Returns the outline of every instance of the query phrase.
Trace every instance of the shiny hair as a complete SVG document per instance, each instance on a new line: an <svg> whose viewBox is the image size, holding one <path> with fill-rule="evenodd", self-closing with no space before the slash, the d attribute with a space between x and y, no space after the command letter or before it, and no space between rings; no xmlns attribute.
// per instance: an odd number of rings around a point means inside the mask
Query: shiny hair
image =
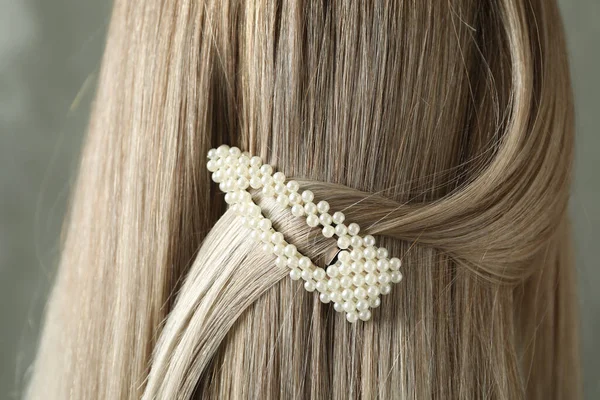
<svg viewBox="0 0 600 400"><path fill-rule="evenodd" d="M580 397L577 314L567 206L569 195L574 130L570 80L560 17L554 0L416 1L116 0L94 109L66 224L64 246L29 393L30 398L431 398L563 399ZM344 213L403 260L404 279L374 312L372 321L353 325L307 292L249 240L240 219L225 209L223 198L205 168L207 150L223 142L257 154ZM259 199L264 211L289 241L318 263L330 259L336 245L271 201Z"/></svg>

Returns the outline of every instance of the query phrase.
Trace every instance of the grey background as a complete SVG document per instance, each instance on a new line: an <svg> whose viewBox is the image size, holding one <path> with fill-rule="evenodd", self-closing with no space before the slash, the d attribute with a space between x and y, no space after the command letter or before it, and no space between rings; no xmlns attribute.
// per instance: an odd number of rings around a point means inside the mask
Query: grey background
<svg viewBox="0 0 600 400"><path fill-rule="evenodd" d="M110 0L0 0L0 399L21 398L23 384L27 380L38 337L41 316L57 262L60 230L83 136L85 131L110 14ZM597 248L600 229L600 136L596 133L600 122L600 0L565 0L560 2L567 32L577 112L577 145L575 182L572 192L571 213L573 218L579 273L585 398L600 398L600 349L595 339L600 338L600 274Z"/></svg>

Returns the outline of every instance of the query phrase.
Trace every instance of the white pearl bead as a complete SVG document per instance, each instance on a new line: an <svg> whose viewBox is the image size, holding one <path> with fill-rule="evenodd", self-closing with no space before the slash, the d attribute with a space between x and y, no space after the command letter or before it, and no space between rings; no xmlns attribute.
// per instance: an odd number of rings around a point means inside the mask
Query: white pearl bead
<svg viewBox="0 0 600 400"><path fill-rule="evenodd" d="M269 254L273 253L274 245L270 243L265 243L262 245L262 249L265 253Z"/></svg>
<svg viewBox="0 0 600 400"><path fill-rule="evenodd" d="M365 248L363 252L365 258L368 260L374 259L376 256L376 251L374 247L373 246L369 246Z"/></svg>
<svg viewBox="0 0 600 400"><path fill-rule="evenodd" d="M343 264L338 267L338 269L340 274L344 276L349 275L351 271L351 270L348 264Z"/></svg>
<svg viewBox="0 0 600 400"><path fill-rule="evenodd" d="M233 156L227 156L225 159L225 164L229 166L230 167L234 166L236 163L236 158ZM233 175L233 169L231 174Z"/></svg>
<svg viewBox="0 0 600 400"><path fill-rule="evenodd" d="M342 251L338 253L338 258L341 262L346 263L351 261L350 253L347 251Z"/></svg>
<svg viewBox="0 0 600 400"><path fill-rule="evenodd" d="M229 152L229 146L227 145L222 145L217 148L217 155L222 158L224 158L228 156Z"/></svg>
<svg viewBox="0 0 600 400"><path fill-rule="evenodd" d="M350 235L358 235L360 229L359 225L355 223L352 223L348 225L348 231Z"/></svg>
<svg viewBox="0 0 600 400"><path fill-rule="evenodd" d="M274 254L279 256L283 254L285 246L280 243L278 244L274 244L274 248L273 252Z"/></svg>
<svg viewBox="0 0 600 400"><path fill-rule="evenodd" d="M262 183L259 177L257 176L252 176L250 180L250 186L254 189L258 189L262 187Z"/></svg>
<svg viewBox="0 0 600 400"><path fill-rule="evenodd" d="M313 192L309 190L305 190L304 192L303 190L302 197L303 201L306 203L312 202L314 198L314 196Z"/></svg>
<svg viewBox="0 0 600 400"><path fill-rule="evenodd" d="M285 174L284 174L281 172L277 172L273 174L273 180L278 183L282 183L285 182L286 178Z"/></svg>
<svg viewBox="0 0 600 400"><path fill-rule="evenodd" d="M365 283L370 286L373 285L375 285L377 282L377 278L374 274L370 273L365 276Z"/></svg>
<svg viewBox="0 0 600 400"><path fill-rule="evenodd" d="M334 307L334 308L336 312L341 312L339 313L343 312L343 305L339 302L335 302Z"/></svg>
<svg viewBox="0 0 600 400"><path fill-rule="evenodd" d="M347 234L347 228L345 225L341 224L337 225L336 224L335 231L337 236L340 237Z"/></svg>
<svg viewBox="0 0 600 400"><path fill-rule="evenodd" d="M284 241L284 237L282 233L278 232L274 232L271 236L271 241L275 244L279 244L283 242Z"/></svg>
<svg viewBox="0 0 600 400"><path fill-rule="evenodd" d="M247 203L252 201L252 197L249 192L245 191L240 191L238 195L240 202L243 202Z"/></svg>
<svg viewBox="0 0 600 400"><path fill-rule="evenodd" d="M333 265L328 267L326 272L329 277L334 278L338 276L339 275L339 271L337 266Z"/></svg>
<svg viewBox="0 0 600 400"><path fill-rule="evenodd" d="M372 314L369 310L365 310L358 313L358 318L363 321L367 321L371 319Z"/></svg>
<svg viewBox="0 0 600 400"><path fill-rule="evenodd" d="M260 240L265 243L271 243L270 236L270 232L261 231L260 234Z"/></svg>
<svg viewBox="0 0 600 400"><path fill-rule="evenodd" d="M341 224L343 223L345 219L345 215L341 212L335 212L333 215L333 222L336 224Z"/></svg>
<svg viewBox="0 0 600 400"><path fill-rule="evenodd" d="M257 156L252 156L250 160L250 164L251 166L260 167L262 164L262 162L261 158Z"/></svg>
<svg viewBox="0 0 600 400"><path fill-rule="evenodd" d="M250 160L247 154L248 153L243 153L239 158L238 160L240 164L246 167L248 167L250 164Z"/></svg>
<svg viewBox="0 0 600 400"><path fill-rule="evenodd" d="M350 239L347 237L349 236L341 236L340 238L339 236L337 243L339 248L342 249L347 249L350 245Z"/></svg>
<svg viewBox="0 0 600 400"><path fill-rule="evenodd" d="M216 172L218 169L218 165L216 161L214 160L209 160L207 163L207 169L211 172Z"/></svg>
<svg viewBox="0 0 600 400"><path fill-rule="evenodd" d="M363 241L361 237L359 236L352 236L351 239L351 244L353 248L358 248L363 246Z"/></svg>
<svg viewBox="0 0 600 400"><path fill-rule="evenodd" d="M375 298L370 300L369 304L371 308L376 308L380 306L381 302L380 298Z"/></svg>
<svg viewBox="0 0 600 400"><path fill-rule="evenodd" d="M284 256L278 256L275 263L277 267L282 268L287 266L287 258Z"/></svg>
<svg viewBox="0 0 600 400"><path fill-rule="evenodd" d="M267 164L263 164L260 168L260 170L261 174L266 175L271 175L273 171L273 168L269 165Z"/></svg>
<svg viewBox="0 0 600 400"><path fill-rule="evenodd" d="M371 235L366 235L363 239L365 245L368 246L374 246L375 244L375 238Z"/></svg>
<svg viewBox="0 0 600 400"><path fill-rule="evenodd" d="M289 203L289 198L286 196L282 194L279 194L277 198L277 203L283 207L286 207Z"/></svg>
<svg viewBox="0 0 600 400"><path fill-rule="evenodd" d="M297 255L296 256L290 257L288 259L288 265L291 269L292 268L298 267L299 263L299 259Z"/></svg>
<svg viewBox="0 0 600 400"><path fill-rule="evenodd" d="M350 269L355 273L359 274L363 272L364 268L364 264L363 262L359 260L352 263Z"/></svg>
<svg viewBox="0 0 600 400"><path fill-rule="evenodd" d="M384 285L388 284L391 280L390 274L389 274L386 272L382 272L379 276L378 281L383 285Z"/></svg>
<svg viewBox="0 0 600 400"><path fill-rule="evenodd" d="M366 299L368 295L367 292L367 291L364 287L360 286L362 287L356 287L358 288L354 289L354 297L356 297L358 299Z"/></svg>
<svg viewBox="0 0 600 400"><path fill-rule="evenodd" d="M249 214L253 216L257 216L257 217L261 215L261 209L258 205L254 204L253 203L249 209Z"/></svg>
<svg viewBox="0 0 600 400"><path fill-rule="evenodd" d="M350 301L346 301L343 305L344 311L348 313L354 312L356 309L356 305L354 302Z"/></svg>
<svg viewBox="0 0 600 400"><path fill-rule="evenodd" d="M264 186L270 186L273 190L274 192L274 182L271 176L269 175L265 175L261 177L261 182L263 185Z"/></svg>
<svg viewBox="0 0 600 400"><path fill-rule="evenodd" d="M329 295L332 301L341 305L341 304L343 301L342 297L341 299L341 295L339 292L335 291L336 292L330 292ZM336 310L337 312L337 309Z"/></svg>
<svg viewBox="0 0 600 400"><path fill-rule="evenodd" d="M326 277L326 272L322 268L318 268L314 271L313 275L315 279L319 281L325 279Z"/></svg>
<svg viewBox="0 0 600 400"><path fill-rule="evenodd" d="M255 230L257 229L258 221L258 219L249 215L248 216L245 208L243 211L246 216L247 226L248 227Z"/></svg>
<svg viewBox="0 0 600 400"><path fill-rule="evenodd" d="M390 293L391 291L391 286L389 284L381 286L380 291L382 295L386 295Z"/></svg>
<svg viewBox="0 0 600 400"><path fill-rule="evenodd" d="M239 157L241 154L241 150L237 147L231 147L229 150L229 154L235 157Z"/></svg>
<svg viewBox="0 0 600 400"><path fill-rule="evenodd" d="M342 278L340 278L340 283L342 287L346 288L350 288L352 285L352 279L348 276L342 276Z"/></svg>
<svg viewBox="0 0 600 400"><path fill-rule="evenodd" d="M258 225L259 229L266 231L270 230L272 226L270 219L266 218L265 218L261 220L260 221Z"/></svg>
<svg viewBox="0 0 600 400"><path fill-rule="evenodd" d="M336 290L340 288L340 281L336 278L330 278L327 283L328 287L332 290Z"/></svg>
<svg viewBox="0 0 600 400"><path fill-rule="evenodd" d="M322 230L323 237L330 238L334 235L334 228L330 225L326 225Z"/></svg>
<svg viewBox="0 0 600 400"><path fill-rule="evenodd" d="M380 291L378 287L373 285L374 286L369 286L367 290L367 293L369 297L374 298L378 297L380 293Z"/></svg>
<svg viewBox="0 0 600 400"><path fill-rule="evenodd" d="M233 191L237 189L237 181L231 178L226 181L226 189L225 191L229 192Z"/></svg>
<svg viewBox="0 0 600 400"><path fill-rule="evenodd" d="M354 297L354 293L353 290L349 289L344 289L341 294L342 298L345 300L350 300Z"/></svg>
<svg viewBox="0 0 600 400"><path fill-rule="evenodd" d="M320 293L325 293L327 290L327 284L323 281L317 281L315 285L316 290Z"/></svg>
<svg viewBox="0 0 600 400"><path fill-rule="evenodd" d="M245 207L244 213L248 216L250 222L250 226L254 229L258 229L258 225L259 219L257 215L255 215L255 211L254 206L252 203L248 203Z"/></svg>
<svg viewBox="0 0 600 400"><path fill-rule="evenodd" d="M357 287L354 291L354 297L356 297L358 299L363 299L367 298L368 294L366 289L363 287Z"/></svg>
<svg viewBox="0 0 600 400"><path fill-rule="evenodd" d="M296 192L299 190L299 186L298 182L291 180L293 181L289 181L286 186L290 192Z"/></svg>
<svg viewBox="0 0 600 400"><path fill-rule="evenodd" d="M319 226L319 218L314 214L309 214L306 220L307 225L311 227L316 227L318 224Z"/></svg>
<svg viewBox="0 0 600 400"><path fill-rule="evenodd" d="M367 301L365 300L359 300L356 304L356 309L360 310L358 311L363 311L369 308L369 305Z"/></svg>
<svg viewBox="0 0 600 400"><path fill-rule="evenodd" d="M326 293L321 293L319 297L320 301L325 304L329 303L331 301L330 296Z"/></svg>
<svg viewBox="0 0 600 400"><path fill-rule="evenodd" d="M351 312L346 314L346 318L349 323L356 323L358 320L358 314L354 312Z"/></svg>
<svg viewBox="0 0 600 400"><path fill-rule="evenodd" d="M393 271L390 273L391 279L391 281L394 283L398 283L402 280L402 276L401 272L397 271Z"/></svg>
<svg viewBox="0 0 600 400"><path fill-rule="evenodd" d="M235 197L234 193L229 192L231 193L226 193L224 199L227 204L231 204L235 203Z"/></svg>
<svg viewBox="0 0 600 400"><path fill-rule="evenodd" d="M219 183L223 181L224 175L223 171L219 170L212 174L212 179L215 183Z"/></svg>
<svg viewBox="0 0 600 400"><path fill-rule="evenodd" d="M400 269L402 265L401 260L395 257L390 259L390 269L394 271L398 271Z"/></svg>
<svg viewBox="0 0 600 400"><path fill-rule="evenodd" d="M377 261L377 269L382 272L389 270L389 261L386 259L381 259Z"/></svg>
<svg viewBox="0 0 600 400"><path fill-rule="evenodd" d="M332 220L331 216L327 213L322 213L319 218L320 222L323 226L331 225L332 221Z"/></svg>
<svg viewBox="0 0 600 400"><path fill-rule="evenodd" d="M291 204L297 205L302 202L301 197L298 193L294 192L291 192L288 197Z"/></svg>
<svg viewBox="0 0 600 400"><path fill-rule="evenodd" d="M227 180L227 186L228 186L227 190L230 191L241 190L245 190L248 186L247 180L244 178L239 178L237 179L231 178ZM240 187L240 184L244 185L244 188Z"/></svg>
<svg viewBox="0 0 600 400"><path fill-rule="evenodd" d="M312 262L311 261L308 257L304 256L302 257L301 257L299 261L299 265L301 269L306 269L311 267L312 266Z"/></svg>
<svg viewBox="0 0 600 400"><path fill-rule="evenodd" d="M274 187L274 189L277 194L284 195L287 197L287 190L286 186L282 183L276 183Z"/></svg>
<svg viewBox="0 0 600 400"><path fill-rule="evenodd" d="M291 209L292 215L293 215L297 217L301 217L305 215L304 207L298 204L294 204L296 205L292 206L292 211Z"/></svg>
<svg viewBox="0 0 600 400"><path fill-rule="evenodd" d="M244 177L239 177L236 183L238 188L243 190L247 189L249 185L249 180Z"/></svg>
<svg viewBox="0 0 600 400"><path fill-rule="evenodd" d="M289 244L285 247L284 252L284 254L288 257L292 257L296 255L297 253L297 251L296 246L292 245L293 244Z"/></svg>
<svg viewBox="0 0 600 400"><path fill-rule="evenodd" d="M314 283L310 281L306 281L304 284L304 288L309 292L313 292L315 289L316 288Z"/></svg>
<svg viewBox="0 0 600 400"><path fill-rule="evenodd" d="M236 169L236 174L238 177L242 177L247 178L249 173L248 169L247 167L243 165L239 165Z"/></svg>
<svg viewBox="0 0 600 400"><path fill-rule="evenodd" d="M271 197L276 193L271 185L267 185L262 188L262 194L266 197Z"/></svg>
<svg viewBox="0 0 600 400"><path fill-rule="evenodd" d="M382 247L377 250L377 254L378 258L382 259L383 258L387 258L388 256L388 252L386 248L385 248Z"/></svg>
<svg viewBox="0 0 600 400"><path fill-rule="evenodd" d="M311 271L309 270L303 270L302 273L302 279L306 281L311 280L313 276Z"/></svg>
<svg viewBox="0 0 600 400"><path fill-rule="evenodd" d="M316 214L317 210L317 208L315 204L311 202L307 202L304 206L304 209L307 214Z"/></svg>
<svg viewBox="0 0 600 400"><path fill-rule="evenodd" d="M326 213L328 212L330 207L328 202L326 201L321 201L317 204L317 208L320 213Z"/></svg>
<svg viewBox="0 0 600 400"><path fill-rule="evenodd" d="M363 254L362 250L358 249L353 249L350 254L352 259L355 260L359 260L362 258Z"/></svg>
<svg viewBox="0 0 600 400"><path fill-rule="evenodd" d="M358 287L360 287L365 283L365 279L363 275L362 274L358 274L353 277L353 284Z"/></svg>
<svg viewBox="0 0 600 400"><path fill-rule="evenodd" d="M207 155L210 160L214 160L218 158L217 150L213 148L208 151L208 155Z"/></svg>

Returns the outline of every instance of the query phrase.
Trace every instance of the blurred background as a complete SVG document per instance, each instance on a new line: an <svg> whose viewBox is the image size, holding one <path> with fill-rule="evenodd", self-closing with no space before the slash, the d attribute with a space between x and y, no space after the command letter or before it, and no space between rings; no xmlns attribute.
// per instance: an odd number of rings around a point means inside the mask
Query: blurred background
<svg viewBox="0 0 600 400"><path fill-rule="evenodd" d="M0 399L21 398L35 352L45 303L55 273L59 252L61 224L76 170L80 148L86 129L111 10L110 0L0 0ZM561 0L561 7L567 34L576 102L577 132L576 169L571 203L579 277L585 399L600 399L600 314L600 271L599 254L595 252L600 237L600 110L600 0Z"/></svg>

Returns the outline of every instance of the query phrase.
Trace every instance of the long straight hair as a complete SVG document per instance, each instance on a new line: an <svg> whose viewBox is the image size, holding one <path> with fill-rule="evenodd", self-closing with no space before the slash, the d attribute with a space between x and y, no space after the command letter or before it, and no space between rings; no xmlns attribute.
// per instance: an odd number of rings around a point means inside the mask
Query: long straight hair
<svg viewBox="0 0 600 400"><path fill-rule="evenodd" d="M546 0L361 1L173 0L115 1L95 106L67 221L62 257L29 392L30 398L335 398L437 398L560 399L580 397L576 304L567 210L573 149L573 108L564 38L556 3ZM372 321L352 325L293 281L250 241L240 219L227 210L205 167L207 149L223 143L235 145L264 159L358 223L403 261L404 279L374 312ZM265 213L290 242L323 264L335 253L335 245L276 205L256 195Z"/></svg>

